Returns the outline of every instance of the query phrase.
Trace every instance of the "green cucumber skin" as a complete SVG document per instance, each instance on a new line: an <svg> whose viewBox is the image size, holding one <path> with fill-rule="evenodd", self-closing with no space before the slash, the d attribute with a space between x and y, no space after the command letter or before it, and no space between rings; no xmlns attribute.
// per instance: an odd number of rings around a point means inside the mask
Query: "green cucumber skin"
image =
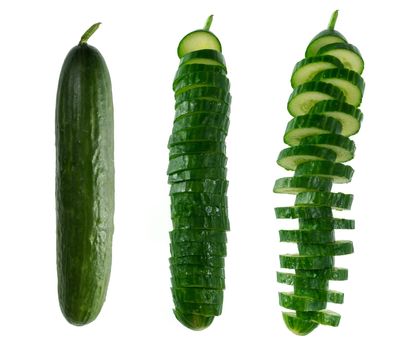
<svg viewBox="0 0 411 350"><path fill-rule="evenodd" d="M76 325L83 325L92 321L98 316L105 299L110 276L112 237L114 229L113 219L114 213L114 152L113 107L110 76L105 61L97 49L86 44L82 44L75 47L68 53L61 70L57 93L55 129L56 135L56 213L58 291L61 310L68 321Z"/></svg>

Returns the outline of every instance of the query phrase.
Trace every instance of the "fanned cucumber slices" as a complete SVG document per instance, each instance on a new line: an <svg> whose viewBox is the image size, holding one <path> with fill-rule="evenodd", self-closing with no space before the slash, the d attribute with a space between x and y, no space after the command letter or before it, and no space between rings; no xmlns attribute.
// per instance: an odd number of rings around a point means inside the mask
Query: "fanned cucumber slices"
<svg viewBox="0 0 411 350"><path fill-rule="evenodd" d="M354 247L351 241L336 240L335 229L354 229L354 220L333 217L333 210L350 210L354 195L331 191L333 183L347 183L351 181L354 171L352 167L344 163L354 158L355 144L349 137L359 132L363 116L358 108L362 100L365 84L361 74L364 68L364 62L358 49L347 41L342 34L334 30L339 11L335 11L332 16L329 27L314 37L306 49L305 57L295 65L291 79L292 92L288 102L288 110L292 117L287 126L283 140L289 147L282 150L276 162L285 169L295 171L294 176L281 178L275 182L274 193L296 194L294 206L274 208L277 219L298 219L299 229L289 230L279 230L280 242L292 242L297 244L298 254L280 254L280 267L284 269L294 269L295 273L277 272L277 282L293 286L293 292L279 292L279 305L292 311L283 312L284 322L291 331L299 335L306 335L320 325L338 326L341 316L327 309L327 302L342 304L344 299L344 293L328 290L329 280L340 281L348 279L348 270L334 267L334 257L353 253Z"/></svg>
<svg viewBox="0 0 411 350"><path fill-rule="evenodd" d="M169 151L168 180L170 184L171 214L173 229L170 233L170 252L171 290L174 303L174 314L183 325L194 330L200 330L208 327L216 316L221 315L223 303L223 291L225 286L224 271L224 258L226 254L226 232L229 228L227 200L226 157L225 139L228 131L231 96L229 80L226 75L227 70L220 42L216 36L209 31L213 16L209 16L204 28L187 34L180 42L178 49L180 63L172 85L175 95L175 117L172 131L168 144ZM335 150L318 145L323 154L334 155Z"/></svg>

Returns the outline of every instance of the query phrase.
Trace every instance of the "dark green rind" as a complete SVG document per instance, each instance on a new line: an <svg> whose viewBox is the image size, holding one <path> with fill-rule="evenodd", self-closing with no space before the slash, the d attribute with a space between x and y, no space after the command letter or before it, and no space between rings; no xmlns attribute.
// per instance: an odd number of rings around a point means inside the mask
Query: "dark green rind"
<svg viewBox="0 0 411 350"><path fill-rule="evenodd" d="M228 116L230 111L230 107L228 103L222 102L203 100L190 100L192 101L181 102L175 109L175 120L185 115L189 114L202 113L206 112L207 113L213 113L222 114Z"/></svg>
<svg viewBox="0 0 411 350"><path fill-rule="evenodd" d="M180 118L174 122L172 133L187 129L201 127L215 128L220 130L227 134L230 120L227 116L222 114L206 113L199 113L195 114L190 114Z"/></svg>
<svg viewBox="0 0 411 350"><path fill-rule="evenodd" d="M297 335L303 336L308 334L312 332L318 325L319 324L308 320L301 319L296 316L295 312L283 312L282 315L283 315L283 319L288 329L292 332Z"/></svg>
<svg viewBox="0 0 411 350"><path fill-rule="evenodd" d="M206 289L198 288L172 288L172 293L174 298L182 302L189 303L212 304L222 304L224 296L223 290Z"/></svg>
<svg viewBox="0 0 411 350"><path fill-rule="evenodd" d="M169 261L171 265L200 265L206 267L208 266L213 267L219 267L223 268L225 266L225 262L224 257L216 256L193 255L191 256L173 257L169 258Z"/></svg>
<svg viewBox="0 0 411 350"><path fill-rule="evenodd" d="M174 145L169 148L169 159L172 159L178 156L183 155L193 154L206 153L221 153L226 154L226 147L224 142L206 141L202 142L198 142L182 143Z"/></svg>
<svg viewBox="0 0 411 350"><path fill-rule="evenodd" d="M284 136L284 142L291 146L295 146L299 145L302 139L306 137L311 136L322 134L340 134L342 129L342 125L339 121L334 118L318 114L308 114L310 115L299 116L294 118L288 122Z"/></svg>
<svg viewBox="0 0 411 350"><path fill-rule="evenodd" d="M218 87L208 86L200 86L188 90L181 93L175 96L175 106L178 106L180 103L195 100L202 100L223 102L230 105L231 100L231 96L228 90L222 89Z"/></svg>
<svg viewBox="0 0 411 350"><path fill-rule="evenodd" d="M334 258L331 256L306 256L294 254L287 254L285 255L280 255L280 265L282 268L293 269L316 270L319 269L326 269L334 267Z"/></svg>
<svg viewBox="0 0 411 350"><path fill-rule="evenodd" d="M318 218L316 219L299 219L299 223L300 229L321 230L346 229L355 229L355 220L336 218Z"/></svg>
<svg viewBox="0 0 411 350"><path fill-rule="evenodd" d="M320 244L333 242L335 239L335 235L333 230L324 231L316 230L280 230L279 232L280 238L280 242L284 242L307 243L315 243Z"/></svg>
<svg viewBox="0 0 411 350"><path fill-rule="evenodd" d="M275 214L278 219L282 219L289 218L293 219L298 218L332 218L332 211L330 207L325 206L319 207L321 206L315 207L299 207L293 206L295 207L279 207L275 208Z"/></svg>
<svg viewBox="0 0 411 350"><path fill-rule="evenodd" d="M177 308L173 310L175 316L178 321L189 329L198 331L206 329L213 322L214 316L205 316L194 314L185 313L181 310Z"/></svg>
<svg viewBox="0 0 411 350"><path fill-rule="evenodd" d="M215 62L223 67L226 67L224 56L220 52L210 49L202 49L204 50L199 50L191 52L185 55L180 59L180 63L179 65L180 67L186 64L190 64L189 62L193 60L200 59L205 59L215 61Z"/></svg>
<svg viewBox="0 0 411 350"><path fill-rule="evenodd" d="M349 194L340 193L324 192L302 192L297 194L295 201L295 206L329 206L335 209L340 210L350 210L353 200L353 195Z"/></svg>
<svg viewBox="0 0 411 350"><path fill-rule="evenodd" d="M188 155L184 155L171 159L168 166L167 173L169 175L181 171L192 169L196 169L214 167L225 167L227 162L227 157L222 153L212 153L210 154Z"/></svg>
<svg viewBox="0 0 411 350"><path fill-rule="evenodd" d="M109 72L103 58L97 49L85 43L75 47L68 53L61 70L57 93L56 114L56 178L57 250L58 291L61 310L68 321L76 325L84 325L94 320L100 312L105 299L110 276L114 205L114 155L113 104Z"/></svg>
<svg viewBox="0 0 411 350"><path fill-rule="evenodd" d="M222 89L227 92L229 91L230 85L229 79L225 75L212 72L201 72L201 71L186 75L181 78L175 83L174 87L175 95L177 96L185 91L189 91L194 88L202 87L214 87Z"/></svg>
<svg viewBox="0 0 411 350"><path fill-rule="evenodd" d="M169 148L179 144L203 142L225 142L226 134L222 131L218 129L203 127L199 127L195 128L181 130L172 134L169 139L168 146Z"/></svg>
<svg viewBox="0 0 411 350"><path fill-rule="evenodd" d="M303 255L318 256L337 256L350 254L354 252L353 241L336 241L331 243L321 244L313 244L299 243L298 246L299 254Z"/></svg>
<svg viewBox="0 0 411 350"><path fill-rule="evenodd" d="M190 64L188 65L184 65L178 68L173 81L173 91L175 91L175 87L178 82L182 79L194 73L213 73L217 75L224 75L225 77L226 72L224 68L224 67L218 65L196 64Z"/></svg>
<svg viewBox="0 0 411 350"><path fill-rule="evenodd" d="M323 300L318 300L308 297L294 294L293 292L279 292L279 305L288 309L303 311L318 311L326 308L328 302Z"/></svg>
<svg viewBox="0 0 411 350"><path fill-rule="evenodd" d="M175 184L171 185L170 190L170 195L176 193L182 193L186 192L193 193L203 193L222 194L226 194L228 187L228 180L214 180L206 179L203 181L189 181Z"/></svg>
<svg viewBox="0 0 411 350"><path fill-rule="evenodd" d="M350 182L354 172L353 167L339 163L336 163L328 161L324 161L308 161L299 165L295 171L295 176L322 176L329 177L333 179L334 183L346 183Z"/></svg>
<svg viewBox="0 0 411 350"><path fill-rule="evenodd" d="M350 136L355 134L359 131L363 118L363 114L360 109L356 108L355 107L344 102L333 100L328 100L319 102L312 107L309 113L312 114L317 114L326 115L338 120L342 125L341 134L345 136Z"/></svg>
<svg viewBox="0 0 411 350"><path fill-rule="evenodd" d="M182 242L219 242L223 243L227 242L227 236L224 230L220 231L216 231L201 229L193 230L195 229L183 229L179 230L174 230L169 232L170 239L173 243Z"/></svg>
<svg viewBox="0 0 411 350"><path fill-rule="evenodd" d="M294 117L307 114L310 110L312 106L321 101L326 100L332 100L345 101L345 96L342 90L335 86L331 84L320 81L311 81L296 87L291 94L288 101L287 108L290 114ZM310 94L313 93L318 94L315 99L310 99L307 101L306 97L301 100L304 94Z"/></svg>
<svg viewBox="0 0 411 350"><path fill-rule="evenodd" d="M280 178L276 180L274 187L273 192L278 193L296 194L303 191L331 191L332 185L332 180L326 177L310 176L296 176L290 177Z"/></svg>
<svg viewBox="0 0 411 350"><path fill-rule="evenodd" d="M168 176L168 184L176 183L189 180L198 180L211 179L218 180L216 179L224 180L226 179L227 169L223 168L211 168L207 169L196 169L188 170L176 173Z"/></svg>

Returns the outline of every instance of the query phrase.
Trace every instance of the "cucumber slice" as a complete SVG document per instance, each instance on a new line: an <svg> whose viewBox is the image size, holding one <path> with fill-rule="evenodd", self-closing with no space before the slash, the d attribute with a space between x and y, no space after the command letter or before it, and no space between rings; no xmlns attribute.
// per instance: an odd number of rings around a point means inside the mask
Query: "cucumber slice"
<svg viewBox="0 0 411 350"><path fill-rule="evenodd" d="M225 230L230 231L230 226L228 217L224 216L193 216L191 217L174 217L172 221L173 223L173 229L182 229L187 228L185 229L197 228L204 229L221 230Z"/></svg>
<svg viewBox="0 0 411 350"><path fill-rule="evenodd" d="M171 205L171 219L177 218L194 216L215 217L223 217L228 218L228 209L220 206L201 205L195 206L176 206Z"/></svg>
<svg viewBox="0 0 411 350"><path fill-rule="evenodd" d="M284 149L280 153L277 160L277 164L281 166L287 170L295 170L298 165L304 162L311 160L324 160L335 161L337 155L333 150L309 145L305 145L303 146L296 146Z"/></svg>
<svg viewBox="0 0 411 350"><path fill-rule="evenodd" d="M277 282L289 285L293 285L295 290L304 289L313 289L324 290L328 289L329 284L328 279L324 278L313 278L298 276L294 274L290 273L281 272L277 272Z"/></svg>
<svg viewBox="0 0 411 350"><path fill-rule="evenodd" d="M209 193L225 195L227 191L228 187L228 180L216 180L206 179L203 181L190 181L178 183L170 186L170 195L176 193L182 193L186 192L195 193L203 193L201 192Z"/></svg>
<svg viewBox="0 0 411 350"><path fill-rule="evenodd" d="M224 142L226 135L224 132L218 129L203 127L196 127L198 128L184 129L174 133L169 137L168 147L172 147L172 146L184 143L195 142L193 143L202 142Z"/></svg>
<svg viewBox="0 0 411 350"><path fill-rule="evenodd" d="M230 104L231 100L231 96L228 90L222 89L217 87L203 86L198 87L194 87L183 92L175 96L175 106L183 102L187 101L196 100L221 101Z"/></svg>
<svg viewBox="0 0 411 350"><path fill-rule="evenodd" d="M226 73L225 69L221 66L216 65L198 64L190 64L188 65L184 65L179 67L175 75L173 82L173 89L175 92L175 86L180 80L184 78L188 75L190 75L194 73L213 73L217 75L225 75Z"/></svg>
<svg viewBox="0 0 411 350"><path fill-rule="evenodd" d="M340 320L341 316L337 313L329 310L323 310L319 311L297 312L297 317L301 317L301 318L313 321L323 325L326 325L336 327L339 325Z"/></svg>
<svg viewBox="0 0 411 350"><path fill-rule="evenodd" d="M182 243L171 243L170 246L171 256L176 257L189 256L193 256L198 255L210 257L211 256L225 257L227 252L225 243L213 242L186 242Z"/></svg>
<svg viewBox="0 0 411 350"><path fill-rule="evenodd" d="M313 322L309 320L305 320L297 317L295 312L284 312L282 313L284 322L289 330L293 332L294 334L303 336L308 334L312 332L318 325L318 323Z"/></svg>
<svg viewBox="0 0 411 350"><path fill-rule="evenodd" d="M218 73L210 72L204 72L200 71L186 75L179 79L173 86L176 96L182 93L191 89L203 86L213 87L217 87L228 91L230 87L230 82L226 76Z"/></svg>
<svg viewBox="0 0 411 350"><path fill-rule="evenodd" d="M227 162L227 158L224 154L220 153L214 153L210 154L199 154L183 155L174 158L169 161L167 172L168 175L181 171L191 169L195 169L213 167L225 167Z"/></svg>
<svg viewBox="0 0 411 350"><path fill-rule="evenodd" d="M336 153L336 159L333 161L340 162L346 162L353 159L356 147L354 142L347 137L342 135L334 134L323 134L319 135L314 135L306 137L300 140L300 145L314 145L332 150Z"/></svg>
<svg viewBox="0 0 411 350"><path fill-rule="evenodd" d="M345 268L336 268L334 267L329 269L313 270L296 270L296 275L300 277L315 279L325 279L329 280L340 281L347 280L348 278L348 270Z"/></svg>
<svg viewBox="0 0 411 350"><path fill-rule="evenodd" d="M175 109L175 121L179 118L188 114L205 113L203 112L210 113L214 113L226 115L228 116L230 111L230 107L227 103L219 101L197 100L189 100L191 101L186 101L179 104Z"/></svg>
<svg viewBox="0 0 411 350"><path fill-rule="evenodd" d="M223 243L227 242L227 236L225 231L215 231L200 229L195 230L195 229L183 229L179 230L174 230L169 232L170 239L173 243L184 242L207 242L205 241L214 242L218 242Z"/></svg>
<svg viewBox="0 0 411 350"><path fill-rule="evenodd" d="M298 245L299 253L302 255L325 256L337 256L350 254L354 252L353 243L352 241L336 241L331 243L321 244L313 244L299 243Z"/></svg>
<svg viewBox="0 0 411 350"><path fill-rule="evenodd" d="M336 303L337 304L342 304L344 301L344 293L336 291L331 290L311 289L310 289L299 288L295 291L296 295L308 297L319 301Z"/></svg>
<svg viewBox="0 0 411 350"><path fill-rule="evenodd" d="M326 308L327 302L322 300L316 300L309 297L296 295L292 292L279 292L279 302L280 306L290 309L294 310L307 311L318 311Z"/></svg>
<svg viewBox="0 0 411 350"><path fill-rule="evenodd" d="M213 19L213 15L209 16L203 29L191 32L183 37L178 46L177 53L179 58L191 52L204 49L210 49L222 52L221 44L217 37L209 31Z"/></svg>
<svg viewBox="0 0 411 350"><path fill-rule="evenodd" d="M226 179L227 172L227 168L211 168L207 169L196 169L188 170L176 173L168 176L168 183L170 184L190 180L218 179L222 179L222 180Z"/></svg>
<svg viewBox="0 0 411 350"><path fill-rule="evenodd" d="M312 114L308 115L300 116L294 118L288 122L284 137L284 142L291 146L295 146L299 145L302 139L309 136L332 133L334 134L338 134L342 131L342 126L340 122L334 118L325 116L318 114Z"/></svg>
<svg viewBox="0 0 411 350"><path fill-rule="evenodd" d="M206 267L198 265L170 265L170 270L175 277L179 277L195 275L201 275L208 276L210 275L222 278L226 277L225 276L224 268Z"/></svg>
<svg viewBox="0 0 411 350"><path fill-rule="evenodd" d="M225 142L203 141L205 142L187 143L177 144L169 147L169 159L171 159L181 155L195 154L202 153L221 153L225 154L226 150Z"/></svg>
<svg viewBox="0 0 411 350"><path fill-rule="evenodd" d="M191 303L183 302L176 298L174 298L175 307L191 314L197 315L208 316L217 316L221 315L222 311L222 304L209 304Z"/></svg>
<svg viewBox="0 0 411 350"><path fill-rule="evenodd" d="M324 231L314 230L280 230L279 232L280 238L280 242L285 242L308 243L318 243L316 244L325 243L329 243L335 241L335 235L333 230Z"/></svg>
<svg viewBox="0 0 411 350"><path fill-rule="evenodd" d="M343 64L334 56L322 55L324 56L315 56L303 59L296 64L293 70L291 81L291 86L294 88L304 83L312 80L315 75L321 71L328 69L335 68L344 68Z"/></svg>
<svg viewBox="0 0 411 350"><path fill-rule="evenodd" d="M287 254L285 255L280 255L280 264L281 268L294 269L314 270L319 269L324 269L333 267L334 263L334 256L306 256L294 254Z"/></svg>
<svg viewBox="0 0 411 350"><path fill-rule="evenodd" d="M332 212L331 208L326 206L318 207L293 207L279 207L275 208L275 212L277 219L292 218L292 219L297 218L332 218Z"/></svg>
<svg viewBox="0 0 411 350"><path fill-rule="evenodd" d="M317 103L321 101L328 100L332 100L345 101L345 96L343 91L338 87L330 83L325 82L318 78L317 81L313 81L307 82L296 87L293 91L289 98L287 108L290 114L295 117L307 114L313 106Z"/></svg>
<svg viewBox="0 0 411 350"><path fill-rule="evenodd" d="M322 176L329 177L333 179L334 183L346 183L350 182L354 172L353 167L339 163L334 163L329 161L317 160L315 161L309 161L301 164L296 168L295 172L295 176L312 176Z"/></svg>
<svg viewBox="0 0 411 350"><path fill-rule="evenodd" d="M197 288L171 288L173 297L180 301L188 303L213 304L222 304L223 300L224 294L222 290L207 289Z"/></svg>
<svg viewBox="0 0 411 350"><path fill-rule="evenodd" d="M363 72L364 66L364 62L362 57L358 49L353 45L346 43L334 43L321 47L318 51L317 55L330 55L336 57L340 61L341 61L345 68L356 71L359 75Z"/></svg>
<svg viewBox="0 0 411 350"><path fill-rule="evenodd" d="M335 87L338 87L344 94L345 98L345 102L354 106L354 107L358 107L361 103L364 91L365 85L363 78L355 71L344 68L336 68L334 69L330 69L319 72L313 79L315 81L322 81L331 84Z"/></svg>
<svg viewBox="0 0 411 350"><path fill-rule="evenodd" d="M351 208L352 203L353 199L353 195L350 194L326 192L302 192L297 194L295 201L295 206L328 206L334 209L341 210L345 209L347 210Z"/></svg>
<svg viewBox="0 0 411 350"><path fill-rule="evenodd" d="M300 192L307 191L331 191L332 185L332 180L326 177L310 176L296 176L290 177L280 178L276 180L274 187L273 192L277 193L281 193L296 194Z"/></svg>
<svg viewBox="0 0 411 350"><path fill-rule="evenodd" d="M177 277L171 277L171 283L173 288L190 287L206 288L215 289L225 289L225 282L224 278L221 278L212 276L190 275L191 276Z"/></svg>
<svg viewBox="0 0 411 350"><path fill-rule="evenodd" d="M188 64L196 64L200 63L203 64L218 65L226 68L224 57L220 52L210 49L202 49L204 50L199 50L188 53L181 58L179 66L182 66Z"/></svg>
<svg viewBox="0 0 411 350"><path fill-rule="evenodd" d="M338 17L338 9L332 15L327 29L320 32L312 39L307 48L305 54L306 57L309 57L317 55L319 49L324 46L333 43L343 42L347 42L344 36L339 32L334 29L335 24Z"/></svg>
<svg viewBox="0 0 411 350"><path fill-rule="evenodd" d="M181 192L177 193L170 194L172 206L182 205L186 206L195 205L220 205L224 207L228 207L227 200L227 196L224 194L200 193Z"/></svg>
<svg viewBox="0 0 411 350"><path fill-rule="evenodd" d="M299 219L299 223L300 229L319 230L347 229L355 229L355 220L336 218L321 218L319 219Z"/></svg>
<svg viewBox="0 0 411 350"><path fill-rule="evenodd" d="M170 264L177 265L197 265L215 267L219 267L223 268L225 265L224 257L216 256L191 255L193 256L171 257L169 259Z"/></svg>
<svg viewBox="0 0 411 350"><path fill-rule="evenodd" d="M199 113L193 114L186 115L178 119L174 122L172 131L173 133L181 130L199 127L206 127L219 129L219 130L224 132L227 136L230 121L229 118L222 114L208 113Z"/></svg>

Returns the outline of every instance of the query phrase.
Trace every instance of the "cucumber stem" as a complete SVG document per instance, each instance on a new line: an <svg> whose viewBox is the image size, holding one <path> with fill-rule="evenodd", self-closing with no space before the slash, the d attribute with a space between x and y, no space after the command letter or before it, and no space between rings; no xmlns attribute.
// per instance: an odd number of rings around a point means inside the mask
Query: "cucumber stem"
<svg viewBox="0 0 411 350"><path fill-rule="evenodd" d="M93 24L82 36L80 40L79 45L86 44L88 40L99 27L101 23L102 22L98 22L98 23Z"/></svg>
<svg viewBox="0 0 411 350"><path fill-rule="evenodd" d="M338 14L338 10L335 10L332 15L329 23L328 28L330 30L334 30L335 25L337 20Z"/></svg>
<svg viewBox="0 0 411 350"><path fill-rule="evenodd" d="M213 20L213 15L210 15L207 19L206 23L205 24L204 29L205 31L209 31L210 28Z"/></svg>

